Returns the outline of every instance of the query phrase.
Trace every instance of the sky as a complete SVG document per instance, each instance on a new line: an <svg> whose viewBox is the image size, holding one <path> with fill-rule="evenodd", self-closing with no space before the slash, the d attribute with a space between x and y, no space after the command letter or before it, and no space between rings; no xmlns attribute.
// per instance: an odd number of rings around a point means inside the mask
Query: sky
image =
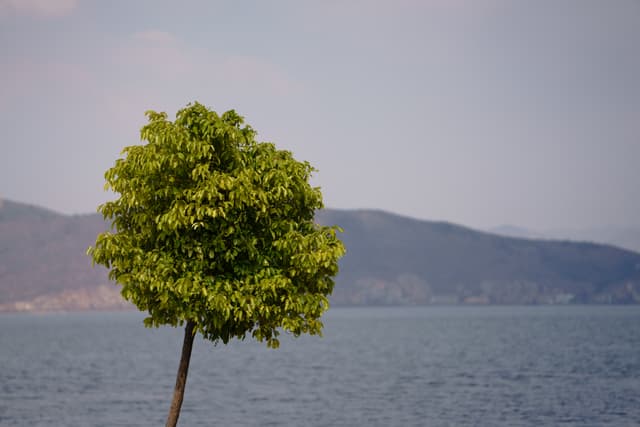
<svg viewBox="0 0 640 427"><path fill-rule="evenodd" d="M124 146L139 144L146 110L166 111L170 115L195 100L221 112L234 108L258 133L258 140L270 141L317 168L312 183L321 187L327 208L375 208L422 219L442 220L484 229L508 223L532 229L640 226L640 2L636 0L388 0L319 1L281 0L210 1L118 0L0 0L0 197L42 206L64 213L89 213L113 196L103 190L105 171L114 164Z"/></svg>

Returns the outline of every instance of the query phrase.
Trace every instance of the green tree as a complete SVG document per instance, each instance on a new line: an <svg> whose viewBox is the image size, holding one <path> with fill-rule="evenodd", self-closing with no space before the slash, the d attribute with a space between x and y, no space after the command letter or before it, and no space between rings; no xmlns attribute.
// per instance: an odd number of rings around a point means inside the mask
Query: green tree
<svg viewBox="0 0 640 427"><path fill-rule="evenodd" d="M346 251L336 234L337 227L318 226L314 221L315 210L322 208L321 191L308 183L313 169L309 163L296 161L290 152L276 149L272 143L255 142L256 132L233 110L220 115L197 102L179 111L174 122L168 121L166 113L147 111L148 123L141 130L141 138L146 144L126 147L113 167L105 173L106 187L120 196L100 206L99 211L112 222L112 230L101 234L88 252L94 262L108 267L111 279L122 285L122 296L149 314L144 321L146 326L185 326L183 349L167 426L175 426L180 412L194 337L198 332L207 340L226 343L233 338L244 339L247 334L277 349L279 332L287 331L295 336L305 333L320 334L323 326L319 318L328 307L328 295L332 292L339 259Z"/></svg>

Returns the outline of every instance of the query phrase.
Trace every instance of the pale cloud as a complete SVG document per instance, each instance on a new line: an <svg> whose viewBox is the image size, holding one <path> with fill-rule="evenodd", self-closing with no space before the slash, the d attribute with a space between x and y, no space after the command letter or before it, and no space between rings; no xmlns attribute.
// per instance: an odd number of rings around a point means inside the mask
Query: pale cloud
<svg viewBox="0 0 640 427"><path fill-rule="evenodd" d="M195 48L187 45L179 38L168 32L156 30L149 30L131 35L112 50L105 68L117 70L116 75L111 75L116 91L120 85L128 98L134 93L148 100L160 99L159 92L166 94L181 94L185 97L214 95L217 99L261 98L266 99L300 94L302 87L282 67L271 61L253 55L226 55L203 48Z"/></svg>
<svg viewBox="0 0 640 427"><path fill-rule="evenodd" d="M193 70L194 66L193 56L188 47L184 45L174 36L167 32L155 30L147 30L129 36L113 49L111 55L112 63L108 65L125 72L120 77L126 80L143 77L149 79L172 79L179 78Z"/></svg>
<svg viewBox="0 0 640 427"><path fill-rule="evenodd" d="M0 63L0 93L4 93L0 100L0 111L7 110L15 103L21 100L37 99L42 96L69 99L77 95L86 95L92 91L88 90L97 86L92 75L83 65L56 61L47 62L30 59L25 59L13 62Z"/></svg>
<svg viewBox="0 0 640 427"><path fill-rule="evenodd" d="M283 69L274 63L267 61L255 56L244 56L238 55L228 57L217 63L211 65L211 71L216 71L222 82L227 82L238 89L265 95L284 96L300 93L302 89L301 85L291 79Z"/></svg>
<svg viewBox="0 0 640 427"><path fill-rule="evenodd" d="M251 114L250 107L257 111L269 110L275 103L286 102L293 105L303 91L302 85L281 66L272 61L252 55L224 54L209 49L187 45L181 38L169 32L152 29L127 35L103 54L101 61L94 71L105 88L98 107L118 130L118 139L130 143L137 143L134 137L145 120L143 113L147 110L166 111L170 116L189 102L198 101L219 111L233 108L244 114Z"/></svg>
<svg viewBox="0 0 640 427"><path fill-rule="evenodd" d="M146 30L148 31L143 31L133 34L132 38L135 40L138 40L146 42L168 44L173 44L177 42L176 37L169 33L164 31L152 30Z"/></svg>
<svg viewBox="0 0 640 427"><path fill-rule="evenodd" d="M49 18L55 18L68 15L78 6L78 0L0 0L0 16L14 14L31 16Z"/></svg>
<svg viewBox="0 0 640 427"><path fill-rule="evenodd" d="M347 2L340 0L328 0L310 5L303 10L309 23L322 22L328 18L342 22L347 22L353 25L355 21L360 24L363 20L378 19L386 20L390 19L424 17L430 16L434 18L448 18L454 15L457 19L480 18L489 14L508 3L500 0L355 0Z"/></svg>

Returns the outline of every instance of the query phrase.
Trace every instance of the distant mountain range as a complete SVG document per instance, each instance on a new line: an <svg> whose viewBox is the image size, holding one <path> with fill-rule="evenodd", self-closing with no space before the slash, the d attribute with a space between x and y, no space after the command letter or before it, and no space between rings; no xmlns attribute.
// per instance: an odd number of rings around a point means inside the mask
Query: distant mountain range
<svg viewBox="0 0 640 427"><path fill-rule="evenodd" d="M100 267L92 268L90 259L85 253L89 245L95 242L96 235L106 228L101 216L96 214L88 215L67 216L34 206L3 200L0 205L0 311L47 311L93 309L112 309L130 307L121 298L117 287L108 282L106 269Z"/></svg>
<svg viewBox="0 0 640 427"><path fill-rule="evenodd" d="M374 210L326 210L317 213L318 223L340 225L345 231L340 235L347 248L347 254L340 262L341 269L331 301L336 305L494 304L635 303L640 303L640 253L601 244L505 237L444 222L423 221ZM67 216L37 207L5 200L0 203L0 311L37 311L102 309L107 310L132 308L119 297L119 287L107 281L107 271L101 267L93 268L85 250L107 226L99 214Z"/></svg>
<svg viewBox="0 0 640 427"><path fill-rule="evenodd" d="M556 229L541 231L535 231L520 227L507 225L490 228L488 232L504 236L525 238L566 240L586 242L594 242L612 245L640 253L640 228L624 227L604 227L584 229Z"/></svg>

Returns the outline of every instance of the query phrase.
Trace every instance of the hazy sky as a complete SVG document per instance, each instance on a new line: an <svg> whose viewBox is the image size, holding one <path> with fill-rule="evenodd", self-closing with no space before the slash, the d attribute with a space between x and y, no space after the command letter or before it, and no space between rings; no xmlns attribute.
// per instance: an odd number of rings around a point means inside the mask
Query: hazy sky
<svg viewBox="0 0 640 427"><path fill-rule="evenodd" d="M140 143L138 130L145 123L144 110L165 110L170 116L194 99L219 111L235 108L259 133L259 139L271 141L318 168L313 182L322 187L326 206L338 208L377 208L425 219L445 220L481 228L509 223L536 229L603 226L640 226L640 0L515 1L479 0L308 1L0 0L0 197L46 206L65 213L93 212L109 195L103 191L103 175L125 146Z"/></svg>

